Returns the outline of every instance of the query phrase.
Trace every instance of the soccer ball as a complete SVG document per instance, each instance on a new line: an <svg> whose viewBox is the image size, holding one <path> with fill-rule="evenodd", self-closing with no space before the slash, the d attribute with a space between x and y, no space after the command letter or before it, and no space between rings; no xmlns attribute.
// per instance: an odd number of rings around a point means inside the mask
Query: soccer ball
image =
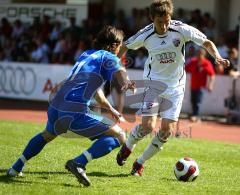
<svg viewBox="0 0 240 195"><path fill-rule="evenodd" d="M190 181L194 181L197 177L199 174L199 169L197 164L195 160L191 158L187 157L183 157L185 158L181 158L176 164L174 168L174 173L176 177L179 181L183 181L185 182Z"/></svg>

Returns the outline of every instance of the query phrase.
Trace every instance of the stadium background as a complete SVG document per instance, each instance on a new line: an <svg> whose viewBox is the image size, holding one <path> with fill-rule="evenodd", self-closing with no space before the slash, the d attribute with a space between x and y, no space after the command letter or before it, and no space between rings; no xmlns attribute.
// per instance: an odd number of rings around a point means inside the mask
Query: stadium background
<svg viewBox="0 0 240 195"><path fill-rule="evenodd" d="M10 180L4 176L9 167L16 159L31 136L43 129L47 118L46 112L49 93L68 73L76 56L83 50L91 47L89 43L103 24L112 24L124 29L127 37L145 25L148 20L146 8L150 0L60 0L56 1L46 0L0 0L0 20L6 18L10 25L0 24L0 177L0 194L103 194L235 194L239 194L239 162L240 126L226 124L226 117L230 109L224 106L224 100L229 97L230 103L233 102L233 81L236 81L235 100L240 101L240 79L231 77L220 72L215 83L214 92L206 94L202 108L202 113L205 117L201 123L192 123L185 119L190 111L190 98L189 81L187 85L181 118L177 131L180 131L180 140L173 137L162 153L149 161L144 177L140 179L128 176L131 164L142 151L150 140L149 136L139 145L127 164L123 169L116 166L115 159L117 150L105 158L95 162L88 167L90 177L94 184L92 188L81 188L75 179L64 170L64 162L90 145L86 140L58 138L36 158L31 160L24 171L27 177ZM178 16L174 18L189 22L210 35L220 48L239 48L238 27L240 12L240 0L173 0L176 13L181 7L184 11L185 17ZM193 183L183 183L177 182L171 169L178 159L184 156L190 156L196 159L200 167L200 177ZM135 66L136 57L142 54L146 55L144 49L139 52L127 54L128 69L131 79L141 78L142 69ZM137 116L135 119L133 114L124 112L128 123L121 124L122 129L130 131L141 120ZM20 19L24 27L17 30L13 37L13 31L16 19ZM71 16L76 18L76 28L69 28ZM189 45L187 49L188 58L196 54L191 53L194 49ZM61 26L60 31L51 31L57 26L56 21L60 21ZM221 45L218 40L225 37L225 44ZM134 11L136 15L135 24L131 15ZM38 15L40 20L33 25L34 20ZM194 20L190 21L191 14L196 15ZM199 21L199 9L203 20ZM65 49L61 47L62 42L66 47ZM50 22L43 23L44 19ZM39 52L41 57L36 57Z"/></svg>
<svg viewBox="0 0 240 195"><path fill-rule="evenodd" d="M0 15L1 20L0 33L0 94L1 100L0 109L14 108L17 100L21 100L22 108L29 107L31 101L37 101L35 105L46 105L51 90L66 77L77 56L84 50L91 48L91 42L96 34L104 25L109 24L116 26L124 30L127 38L136 32L150 22L147 8L149 1L143 0L135 1L117 0L113 1L103 0L64 0L54 1L40 0L36 1L18 0L1 0ZM236 0L212 0L194 1L194 3L190 0L174 0L175 11L174 18L195 26L206 34L212 40L216 43L223 56L229 58L227 50L231 48L238 48L239 41L239 32L240 2ZM215 116L226 117L231 110L224 103L227 98L237 104L233 111L237 113L235 122L239 114L240 79L231 77L219 71L215 67L217 74L213 93L206 93L201 109L201 114L207 116L206 119L213 118L208 116ZM142 77L143 65L147 55L145 49L141 49L133 52L128 52L124 60L131 79L137 80ZM191 113L189 76L182 110L183 115ZM190 43L186 48L186 61L195 56L197 47ZM235 60L235 66L239 69L238 62ZM214 63L212 58L208 56L210 60ZM133 108L139 107L137 103Z"/></svg>

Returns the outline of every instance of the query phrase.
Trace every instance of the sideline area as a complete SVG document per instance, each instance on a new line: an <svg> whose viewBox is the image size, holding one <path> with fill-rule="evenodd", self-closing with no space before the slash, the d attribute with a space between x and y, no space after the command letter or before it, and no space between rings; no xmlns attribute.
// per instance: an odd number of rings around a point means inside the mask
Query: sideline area
<svg viewBox="0 0 240 195"><path fill-rule="evenodd" d="M191 138L196 139L203 139L208 140L221 141L231 143L235 143L240 144L240 126L235 125L231 125L221 124L217 122L211 121L203 121L199 123L192 123L188 121L190 120L184 119L180 119L179 129L183 137L190 137L191 133ZM47 103L40 103L23 101L5 100L0 100L0 120L22 121L26 122L30 122L44 124L47 119L47 112L46 114L47 107ZM140 117L136 117L136 120L133 121L134 115L128 114L123 116L127 119L127 122L120 124L120 125L124 130L129 131L133 128L135 124L140 123L141 120ZM160 123L158 123L159 128Z"/></svg>

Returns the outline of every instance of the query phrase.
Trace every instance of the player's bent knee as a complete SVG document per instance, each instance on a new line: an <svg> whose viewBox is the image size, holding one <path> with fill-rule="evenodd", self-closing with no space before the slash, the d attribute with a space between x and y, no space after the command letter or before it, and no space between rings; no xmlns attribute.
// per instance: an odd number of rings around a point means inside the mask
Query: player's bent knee
<svg viewBox="0 0 240 195"><path fill-rule="evenodd" d="M141 126L140 124L139 131L142 137L146 136L147 135L153 131L154 129L154 127L150 125L146 125L142 124Z"/></svg>
<svg viewBox="0 0 240 195"><path fill-rule="evenodd" d="M165 130L167 131L161 130L157 133L157 136L160 141L161 142L163 143L167 142L169 137L171 136L172 132L171 130Z"/></svg>
<svg viewBox="0 0 240 195"><path fill-rule="evenodd" d="M50 142L58 136L52 134L45 130L45 132L44 130L41 134L46 142Z"/></svg>
<svg viewBox="0 0 240 195"><path fill-rule="evenodd" d="M147 133L146 134L150 133L154 130L155 126L155 125L150 123L144 124L144 123L141 125L142 131L143 132Z"/></svg>
<svg viewBox="0 0 240 195"><path fill-rule="evenodd" d="M109 129L109 130L104 134L113 136L117 138L120 144L121 145L125 143L126 139L126 135L124 131L117 125L115 125Z"/></svg>
<svg viewBox="0 0 240 195"><path fill-rule="evenodd" d="M118 126L117 125L118 131L117 137L121 146L122 145L126 142L126 133Z"/></svg>
<svg viewBox="0 0 240 195"><path fill-rule="evenodd" d="M172 131L176 128L177 122L176 121L168 120L165 119L162 123L161 126L161 130L164 131Z"/></svg>
<svg viewBox="0 0 240 195"><path fill-rule="evenodd" d="M147 130L143 129L142 125L138 125L132 130L131 134L133 135L134 139L139 140L143 139L144 137L150 133L152 132L149 130Z"/></svg>

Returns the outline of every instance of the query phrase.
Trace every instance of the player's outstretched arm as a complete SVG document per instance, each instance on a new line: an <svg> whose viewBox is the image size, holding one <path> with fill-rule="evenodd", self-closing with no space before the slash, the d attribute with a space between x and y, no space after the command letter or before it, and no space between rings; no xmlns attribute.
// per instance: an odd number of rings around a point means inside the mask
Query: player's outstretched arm
<svg viewBox="0 0 240 195"><path fill-rule="evenodd" d="M120 70L114 73L113 77L114 83L115 81L116 87L118 87L121 91L125 91L129 90L133 91L134 94L136 91L136 87L135 82L131 81L128 76L125 68L121 68Z"/></svg>
<svg viewBox="0 0 240 195"><path fill-rule="evenodd" d="M105 96L103 91L101 90L103 89L98 89L98 91L96 93L94 97L96 101L100 104L101 107L105 109L110 110L113 108Z"/></svg>
<svg viewBox="0 0 240 195"><path fill-rule="evenodd" d="M208 40L207 40L203 43L203 47L209 52L209 54L213 56L215 60L215 64L219 66L222 65L225 67L228 67L230 64L229 60L222 58L217 49L215 45L212 41Z"/></svg>
<svg viewBox="0 0 240 195"><path fill-rule="evenodd" d="M98 91L96 93L94 97L96 101L100 104L101 107L106 109L109 110L115 120L116 119L119 123L119 121L124 122L124 118L122 116L118 111L113 108L105 96L103 91L101 90L103 89L98 89Z"/></svg>

